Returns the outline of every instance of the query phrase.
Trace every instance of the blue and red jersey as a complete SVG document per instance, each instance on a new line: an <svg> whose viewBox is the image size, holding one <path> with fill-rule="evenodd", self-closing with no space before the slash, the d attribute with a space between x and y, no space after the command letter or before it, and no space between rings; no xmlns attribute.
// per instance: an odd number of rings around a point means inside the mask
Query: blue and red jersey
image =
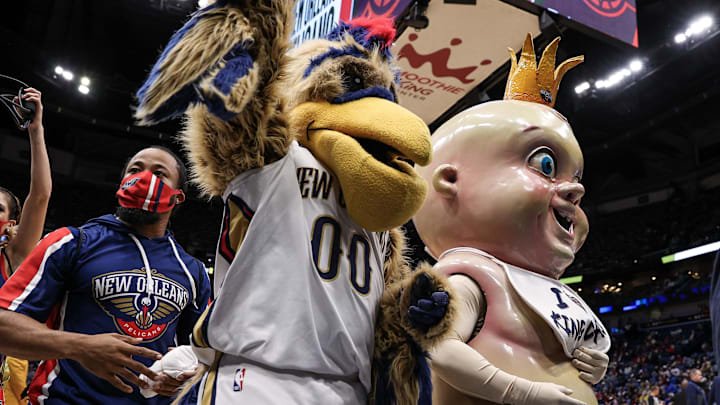
<svg viewBox="0 0 720 405"><path fill-rule="evenodd" d="M185 252L168 231L163 237L151 239L135 232L110 214L90 221L80 229L74 228L60 228L44 238L0 290L0 307L20 313L60 330L87 334L116 333L144 339L140 345L165 354L170 347L188 343L195 322L205 309L210 298L210 283L203 264ZM146 400L135 386L131 395L120 391L104 380L88 372L78 362L63 359L43 362L36 373L30 388L31 404L169 404L172 399L162 396ZM134 358L150 367L153 359Z"/></svg>

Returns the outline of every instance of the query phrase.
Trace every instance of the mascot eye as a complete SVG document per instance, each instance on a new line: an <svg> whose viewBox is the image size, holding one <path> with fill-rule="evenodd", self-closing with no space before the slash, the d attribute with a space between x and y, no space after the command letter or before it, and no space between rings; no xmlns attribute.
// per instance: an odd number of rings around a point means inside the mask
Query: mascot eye
<svg viewBox="0 0 720 405"><path fill-rule="evenodd" d="M555 158L551 150L547 148L540 148L531 154L528 160L528 164L530 168L539 172L547 177L554 178L556 174L556 167Z"/></svg>
<svg viewBox="0 0 720 405"><path fill-rule="evenodd" d="M365 85L363 77L357 74L352 74L344 76L343 81L344 88L346 89L346 92L353 92L364 89Z"/></svg>

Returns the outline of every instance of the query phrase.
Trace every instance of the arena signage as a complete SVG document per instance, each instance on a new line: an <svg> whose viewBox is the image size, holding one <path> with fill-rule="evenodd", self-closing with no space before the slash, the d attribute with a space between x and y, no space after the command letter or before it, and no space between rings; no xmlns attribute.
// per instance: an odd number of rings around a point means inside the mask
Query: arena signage
<svg viewBox="0 0 720 405"><path fill-rule="evenodd" d="M321 37L329 32L340 22L343 0L299 0L295 5L294 11L295 19L294 28L291 37L292 43L296 46L305 41ZM348 2L353 0L344 0Z"/></svg>
<svg viewBox="0 0 720 405"><path fill-rule="evenodd" d="M376 17L395 18L399 16L411 2L411 0L354 0L352 4L352 14L353 18L362 17L367 17L372 18Z"/></svg>
<svg viewBox="0 0 720 405"><path fill-rule="evenodd" d="M497 0L477 0L476 4L454 4L442 2L430 2L426 15L430 20L429 27L421 31L408 30L396 41L393 50L401 70L399 96L400 104L417 114L428 124L433 121L458 100L509 59L507 47L513 47L517 52L521 48L525 33L530 32L534 37L540 34L537 16L521 9Z"/></svg>
<svg viewBox="0 0 720 405"><path fill-rule="evenodd" d="M574 21L607 35L618 39L633 46L638 48L638 38L636 0L579 0L575 1L561 0L527 0L536 5L564 16Z"/></svg>

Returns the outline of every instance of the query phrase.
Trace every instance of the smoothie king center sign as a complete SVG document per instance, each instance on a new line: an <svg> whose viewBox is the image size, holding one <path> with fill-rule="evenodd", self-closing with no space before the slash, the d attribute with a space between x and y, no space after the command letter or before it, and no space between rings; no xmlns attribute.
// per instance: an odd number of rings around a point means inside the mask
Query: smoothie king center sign
<svg viewBox="0 0 720 405"><path fill-rule="evenodd" d="M520 51L526 33L531 33L534 37L540 34L537 16L497 0L478 0L476 5L460 4L449 4L431 1L426 14L430 21L429 27L421 31L407 30L395 43L393 50L401 70L399 96L400 104L412 111L429 124L463 96L509 59L508 47Z"/></svg>

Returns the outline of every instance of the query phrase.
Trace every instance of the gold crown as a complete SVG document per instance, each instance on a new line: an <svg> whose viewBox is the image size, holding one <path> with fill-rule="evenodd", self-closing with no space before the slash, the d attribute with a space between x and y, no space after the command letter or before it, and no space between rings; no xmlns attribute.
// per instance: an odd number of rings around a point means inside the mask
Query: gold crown
<svg viewBox="0 0 720 405"><path fill-rule="evenodd" d="M573 57L563 62L555 70L555 63L556 53L560 37L555 38L544 50L539 65L536 67L536 57L533 44L532 35L528 33L524 43L519 61L516 61L514 49L508 48L511 56L511 67L503 100L519 100L540 103L553 107L560 82L566 72L584 61L584 56Z"/></svg>

